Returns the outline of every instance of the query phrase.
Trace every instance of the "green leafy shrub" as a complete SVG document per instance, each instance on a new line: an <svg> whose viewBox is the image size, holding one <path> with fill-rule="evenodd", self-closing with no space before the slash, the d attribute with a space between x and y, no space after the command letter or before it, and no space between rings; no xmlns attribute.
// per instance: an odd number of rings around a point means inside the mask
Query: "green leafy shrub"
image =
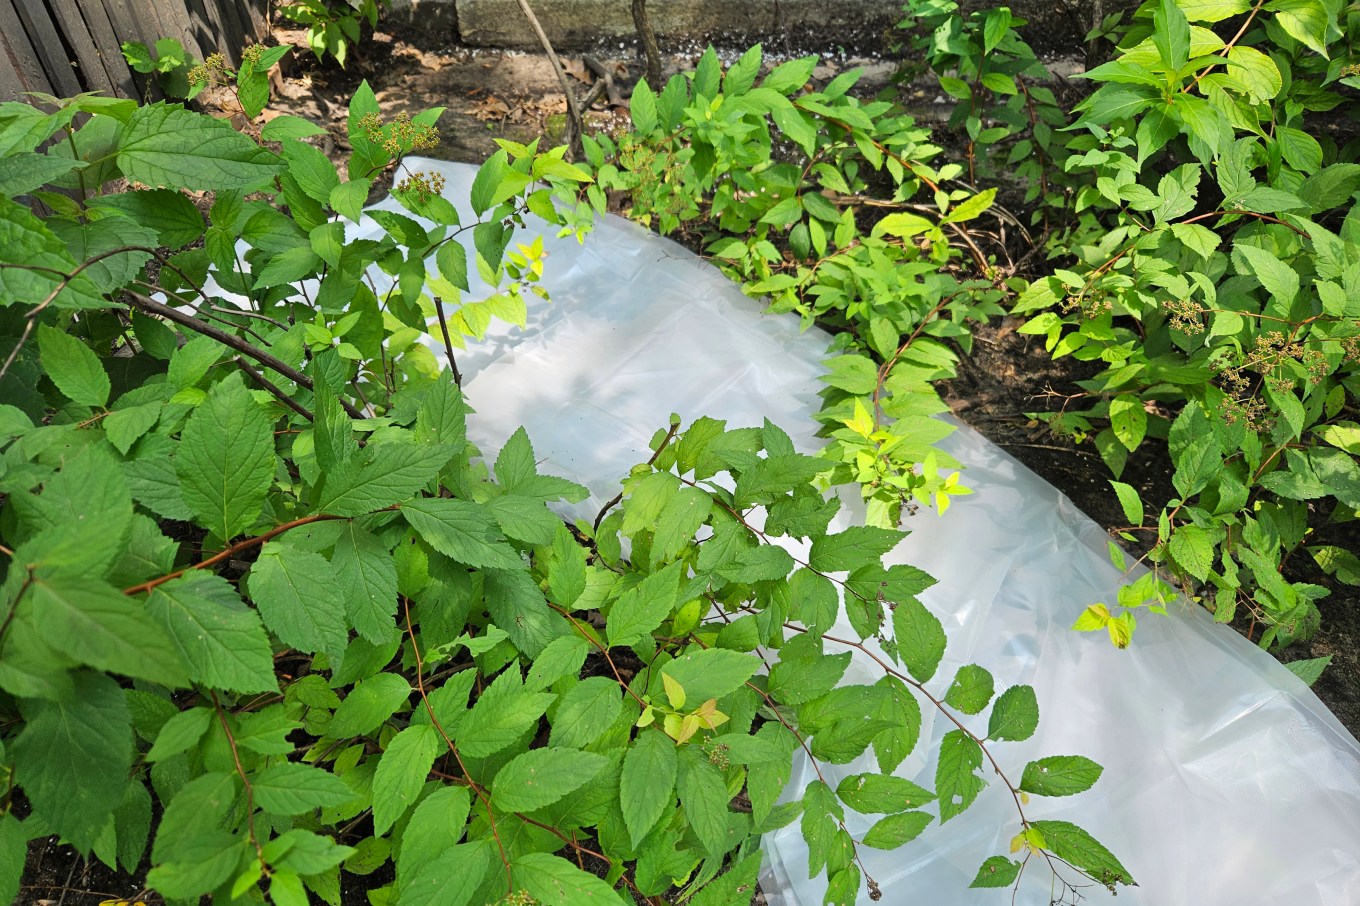
<svg viewBox="0 0 1360 906"><path fill-rule="evenodd" d="M948 341L969 347L969 322L1000 314L1006 288L970 237L966 226L988 208L995 192L971 193L959 185L960 165L932 163L940 152L925 130L887 100L863 101L849 93L861 75L857 69L842 73L820 91L808 90L815 56L784 62L758 81L762 51L756 46L724 73L714 52L703 55L694 74L674 76L658 95L642 81L632 99L633 131L618 137L586 137L584 150L597 175L590 192L600 207L609 188L630 193L630 215L667 233L684 229L751 296L768 300L772 312L797 314L806 326L816 322L837 333L820 418L831 440L826 455L838 463L830 482L860 484L872 526L896 527L904 509L924 504L946 509L951 496L963 493L952 459L932 445L953 429L932 416L946 410L931 382L953 376L957 356Z"/></svg>
<svg viewBox="0 0 1360 906"><path fill-rule="evenodd" d="M385 5L386 0L341 0L335 4L324 0L290 0L279 5L277 10L280 15L307 28L307 42L318 60L323 60L327 54L334 57L341 67L345 66L351 48L361 40L362 21L367 21L370 28L376 27L380 8Z"/></svg>
<svg viewBox="0 0 1360 906"><path fill-rule="evenodd" d="M0 603L0 877L13 895L28 839L51 834L130 872L150 853L149 886L170 902L339 903L341 885L382 870L371 903L605 903L684 889L699 904L750 902L760 834L798 819L833 903L877 887L857 866L858 846L895 848L971 806L995 772L1017 805L1016 860L996 855L982 866L975 886L1008 887L1036 855L1068 886L1085 874L1110 887L1133 879L1107 850L1070 822L1025 818L1024 796L1077 794L1095 784L1101 769L1079 755L1040 759L1009 780L996 757L997 743L1031 737L1039 716L1032 688L1006 688L975 664L937 683L946 635L917 597L933 580L913 567L881 563L902 533L869 525L829 531L837 506L811 483L840 466L798 453L780 429L672 420L596 522L567 525L547 507L586 493L568 480L539 474L529 437L518 431L490 462L467 440L468 402L422 341L433 319L448 355L497 319L521 323L542 266L541 245L511 247L514 221L530 212L581 236L592 213L574 199L587 174L552 151L506 143L476 174L468 222L440 194L438 174L410 173L392 192L406 212L373 212L379 238L346 238L379 172L433 139L438 110L385 124L366 84L350 104L348 178L304 138L321 130L298 117L275 117L257 140L183 107L81 96L50 109L0 104L0 348L0 542L5 564ZM777 804L799 749L816 763L842 764L872 749L878 768ZM949 719L932 792L891 773L918 745L923 705ZM882 667L877 683L839 686L853 650ZM846 830L845 809L885 815L858 841ZM771 542L783 536L812 542L805 562ZM473 265L493 290L485 299L465 298ZM853 636L827 635L839 612L842 589ZM454 239L470 231L474 256Z"/></svg>
<svg viewBox="0 0 1360 906"><path fill-rule="evenodd" d="M1099 87L1076 108L1066 145L1057 148L1048 106L1026 126L1013 98L991 112L997 142L1025 134L1013 148L1062 165L1044 170L1043 202L1060 211L1047 245L1053 266L1023 292L1012 312L1029 319L1020 331L1042 337L1051 353L1102 366L1060 413L1042 414L1055 430L1094 443L1117 479L1130 453L1149 443L1166 444L1176 497L1149 509L1130 485L1113 482L1130 524L1122 532L1127 540L1152 539L1149 557L1224 622L1244 613L1266 627L1260 642L1269 646L1309 635L1317 627L1322 586L1283 579L1280 566L1324 521L1352 521L1360 510L1356 401L1360 391L1360 315L1357 298L1355 193L1360 183L1353 142L1342 145L1322 127L1360 87L1352 62L1355 12L1312 0L1197 4L1158 0L1144 3L1117 33L1117 56L1085 75ZM992 37L1008 14L994 10L972 15L974 26L952 25L965 39L939 39L932 61L945 78L971 72L972 87L957 79L945 87L966 98L1007 43ZM1118 616L1102 604L1087 610L1077 628L1107 628L1126 644L1136 607L1162 609L1174 588L1151 578L1124 590ZM1358 577L1353 551L1315 545L1308 550L1327 573L1352 584ZM1009 68L1037 66L1025 47L1011 44ZM911 4L928 23L935 5Z"/></svg>

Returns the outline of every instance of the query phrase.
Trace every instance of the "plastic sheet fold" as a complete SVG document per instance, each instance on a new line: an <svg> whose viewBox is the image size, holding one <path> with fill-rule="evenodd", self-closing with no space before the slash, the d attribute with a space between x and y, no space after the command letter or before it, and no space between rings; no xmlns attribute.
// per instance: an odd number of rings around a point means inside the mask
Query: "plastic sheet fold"
<svg viewBox="0 0 1360 906"><path fill-rule="evenodd" d="M995 674L999 688L1025 682L1036 688L1042 713L1038 733L1028 742L996 744L998 759L1015 782L1030 757L1083 754L1106 768L1095 790L1070 799L1031 798L1028 817L1070 820L1089 830L1121 859L1141 886L1119 891L1117 904L1148 906L1337 906L1360 903L1360 746L1301 681L1266 653L1188 604L1166 618L1144 617L1130 649L1116 651L1102 635L1077 634L1068 627L1086 604L1113 600L1124 576L1108 562L1105 534L1052 487L974 431L962 426L941 445L965 465L964 482L976 492L955 502L944 516L925 510L906 520L911 535L889 558L921 567L940 580L922 599L944 622L950 645L935 682L941 692L959 665L977 662ZM583 245L530 222L520 242L544 232L550 304L532 298L525 329L500 325L458 358L473 416L469 431L489 457L520 424L527 428L542 468L589 487L593 497L563 512L587 518L619 490L618 480L649 455L647 440L676 411L686 422L705 414L741 427L771 419L809 453L819 448L813 419L828 337L817 330L799 332L796 320L768 315L713 268L686 250L619 218L605 218ZM1005 904L1010 892L967 888L985 857L1006 852L1019 827L1010 794L994 781L968 812L894 852L860 848L866 870L883 889L882 904ZM762 889L775 906L821 904L825 885L807 879L805 847L796 824L766 838ZM408 158L406 168L444 173L447 197L469 218L467 199L475 167ZM936 719L919 751L898 772L932 788L936 746L948 723ZM1047 904L1056 891L1043 864L1030 864L1014 903ZM795 792L813 776L810 764L798 762L791 787ZM831 783L862 766L823 766ZM870 681L879 674L861 658L852 678ZM1090 904L1110 899L1102 887L1080 890ZM838 518L845 524L863 515L851 500ZM872 820L849 813L852 832L867 830ZM443 344L431 337L430 347L443 359ZM377 233L370 221L358 233Z"/></svg>

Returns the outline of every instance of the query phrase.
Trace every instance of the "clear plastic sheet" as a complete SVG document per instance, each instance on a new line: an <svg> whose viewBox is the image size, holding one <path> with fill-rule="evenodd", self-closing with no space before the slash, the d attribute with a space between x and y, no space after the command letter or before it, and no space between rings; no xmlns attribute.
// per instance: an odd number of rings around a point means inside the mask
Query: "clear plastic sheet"
<svg viewBox="0 0 1360 906"><path fill-rule="evenodd" d="M1115 650L1103 635L1077 634L1068 628L1085 604L1112 600L1124 577L1107 561L1105 534L1060 493L978 434L962 426L941 445L966 466L964 480L976 493L955 503L944 517L927 510L907 520L912 534L889 558L923 567L940 581L923 598L949 631L949 648L935 683L943 685L963 663L980 663L996 676L998 687L1025 682L1036 687L1042 711L1038 734L1029 741L995 746L1014 782L1028 758L1056 754L1086 754L1106 767L1095 790L1071 799L1031 799L1028 817L1069 819L1085 827L1119 856L1141 886L1120 891L1117 903L1173 906L1264 904L1335 906L1360 903L1360 746L1304 684L1266 653L1186 604L1167 618L1144 617L1129 650ZM527 329L495 326L491 336L458 356L469 401L477 411L469 430L489 457L520 424L527 428L543 470L570 477L591 489L592 498L565 511L586 518L619 490L618 480L649 455L647 441L674 411L687 421L706 414L739 426L772 419L809 453L819 447L812 418L828 337L816 330L800 333L793 319L764 315L715 269L681 247L618 218L605 218L583 245L545 233L550 304L531 298ZM995 779L971 810L893 853L861 848L866 870L883 888L882 904L1010 903L1009 892L966 889L984 858L1006 851L1019 826L1010 796ZM763 890L775 906L821 904L824 886L807 878L805 850L797 824L767 838ZM407 168L444 173L447 195L464 213L474 167L408 158ZM932 788L934 744L946 729L941 719L923 732L933 738L899 772ZM1053 891L1047 869L1036 863L1026 872L1016 904L1047 904ZM796 791L813 775L809 764L798 763L791 788ZM854 681L876 678L871 663L856 663ZM859 766L823 766L831 783ZM1108 900L1103 888L1083 889L1088 903ZM860 514L852 500L838 517L847 523ZM871 822L850 814L854 832Z"/></svg>

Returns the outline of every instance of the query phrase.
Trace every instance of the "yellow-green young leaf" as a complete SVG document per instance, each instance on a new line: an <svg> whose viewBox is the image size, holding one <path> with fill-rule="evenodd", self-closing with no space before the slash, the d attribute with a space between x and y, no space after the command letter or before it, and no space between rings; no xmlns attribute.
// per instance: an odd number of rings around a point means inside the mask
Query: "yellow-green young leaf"
<svg viewBox="0 0 1360 906"><path fill-rule="evenodd" d="M156 587L147 603L147 610L167 630L187 664L190 679L209 687L243 693L272 692L278 689L271 646L256 611L244 605L235 589L222 577L198 570Z"/></svg>
<svg viewBox="0 0 1360 906"><path fill-rule="evenodd" d="M1018 877L1022 867L1020 863L1002 856L994 856L988 858L979 869L978 873L969 888L1000 888L1009 887Z"/></svg>
<svg viewBox="0 0 1360 906"><path fill-rule="evenodd" d="M1095 878L1099 883L1133 885L1134 879L1111 852L1080 827L1065 821L1033 821L1031 827L1042 836L1045 849Z"/></svg>
<svg viewBox="0 0 1360 906"><path fill-rule="evenodd" d="M281 815L297 815L319 808L341 805L354 799L357 794L341 779L328 771L295 762L284 762L267 768L252 778L252 787L257 805L269 812Z"/></svg>
<svg viewBox="0 0 1360 906"><path fill-rule="evenodd" d="M1146 435L1147 425L1147 413L1140 398L1133 394L1123 394L1111 400L1109 405L1111 427L1117 439L1130 451L1136 450Z"/></svg>
<svg viewBox="0 0 1360 906"><path fill-rule="evenodd" d="M1022 741L1031 737L1037 728L1039 712L1035 691L1030 685L1016 685L1005 690L997 699L989 719L988 738L993 740Z"/></svg>
<svg viewBox="0 0 1360 906"><path fill-rule="evenodd" d="M33 820L61 835L72 845L86 851L93 843L104 822L91 820L92 815L108 815L120 803L132 761L133 737L125 691L110 678L87 670L72 674L74 692L66 701L18 698L18 709L25 722L11 748L15 773L33 810Z"/></svg>
<svg viewBox="0 0 1360 906"><path fill-rule="evenodd" d="M278 542L269 542L263 548L248 577L248 589L267 628L285 644L308 653L325 652L336 659L342 657L348 640L344 601L331 590L334 577L329 561L314 552L297 549Z"/></svg>
<svg viewBox="0 0 1360 906"><path fill-rule="evenodd" d="M955 223L974 219L979 216L991 206L995 198L996 188L989 188L978 194L970 197L950 209L942 222L949 223Z"/></svg>
<svg viewBox="0 0 1360 906"><path fill-rule="evenodd" d="M636 846L643 840L673 803L678 769L677 746L664 733L651 729L640 730L635 744L630 747L624 757L620 783L620 806L632 845Z"/></svg>
<svg viewBox="0 0 1360 906"><path fill-rule="evenodd" d="M1026 765L1019 787L1022 791L1037 795L1050 796L1066 796L1084 792L1095 784L1103 772L1103 767L1091 760L1081 756L1051 756L1032 761Z"/></svg>
<svg viewBox="0 0 1360 906"><path fill-rule="evenodd" d="M445 744L431 725L413 725L405 728L396 735L381 756L373 780L373 811L374 833L381 836L406 812L422 790L434 761Z"/></svg>
<svg viewBox="0 0 1360 906"><path fill-rule="evenodd" d="M277 157L234 129L224 120L188 110L177 104L158 103L136 108L123 129L118 144L117 163L120 171L130 180L150 186L198 190L253 189L269 182L284 168Z"/></svg>
<svg viewBox="0 0 1360 906"><path fill-rule="evenodd" d="M1106 605L1101 603L1096 603L1086 607L1073 625L1072 630L1086 632L1104 629L1111 619L1111 615Z"/></svg>
<svg viewBox="0 0 1360 906"><path fill-rule="evenodd" d="M38 330L38 340L43 370L62 393L76 404L92 407L102 407L108 402L111 386L107 373L95 353L76 337L42 323Z"/></svg>
<svg viewBox="0 0 1360 906"><path fill-rule="evenodd" d="M194 411L184 429L175 463L184 501L216 538L226 541L253 525L260 516L264 501L273 480L276 460L272 421L255 402L238 376L232 375L215 386L205 402Z"/></svg>
<svg viewBox="0 0 1360 906"><path fill-rule="evenodd" d="M945 696L946 703L969 715L980 713L991 700L994 693L994 681L992 675L985 669L976 665L965 665L959 669Z"/></svg>
<svg viewBox="0 0 1360 906"><path fill-rule="evenodd" d="M174 687L188 685L187 666L177 646L137 599L125 595L105 583L57 575L33 580L31 587L35 620L47 643L57 647L77 663Z"/></svg>
<svg viewBox="0 0 1360 906"><path fill-rule="evenodd" d="M967 810L986 785L986 781L977 774L983 763L983 753L979 744L961 730L955 730L946 734L942 740L936 774L936 794L938 798L941 824Z"/></svg>
<svg viewBox="0 0 1360 906"><path fill-rule="evenodd" d="M943 656L947 641L943 628L938 619L913 597L898 602L893 611L892 619L895 639L899 655L913 677L920 682L926 682L933 677Z"/></svg>
<svg viewBox="0 0 1360 906"><path fill-rule="evenodd" d="M1125 649L1131 642L1132 635L1136 626L1136 618L1132 612L1126 612L1109 620L1106 627L1112 643L1116 648Z"/></svg>
<svg viewBox="0 0 1360 906"><path fill-rule="evenodd" d="M917 811L908 811L898 814L890 815L878 821L863 837L862 844L879 849L894 849L916 838L930 824L932 817L929 813Z"/></svg>

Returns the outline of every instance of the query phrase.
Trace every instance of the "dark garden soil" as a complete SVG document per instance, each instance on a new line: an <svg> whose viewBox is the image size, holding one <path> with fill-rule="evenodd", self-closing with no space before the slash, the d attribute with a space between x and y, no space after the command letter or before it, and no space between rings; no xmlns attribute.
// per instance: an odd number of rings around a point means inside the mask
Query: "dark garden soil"
<svg viewBox="0 0 1360 906"><path fill-rule="evenodd" d="M329 130L324 149L337 159L346 157L345 126L347 100L365 78L374 89L386 117L439 105L448 108L439 125L444 142L434 155L455 161L480 162L496 150L496 137L525 142L541 135L558 140L564 128L566 105L553 69L543 55L439 45L437 35L380 32L354 50L347 70L320 64L307 52L302 32L280 30L276 39L298 45L300 50L276 84L274 111L308 117ZM1109 475L1091 443L1079 445L1055 435L1029 413L1059 411L1085 374L1070 358L1052 362L1037 339L1016 333L1016 324L1008 320L979 329L973 349L961 362L958 378L941 389L956 414L1066 494L1089 516L1108 529L1124 525L1124 516L1107 482ZM1298 555L1285 566L1289 578L1330 587L1332 596L1321 602L1322 626L1313 637L1275 653L1284 661L1330 655L1334 660L1313 688L1347 728L1360 736L1360 594L1323 576L1305 555ZM18 903L22 906L94 906L106 900L135 902L141 886L137 878L114 873L53 840L33 841ZM599 69L593 72L580 54L563 55L574 90L584 93L603 69L616 84L589 115L591 128L609 130L627 124L626 96L640 69L629 41L616 40L598 46L590 56ZM1122 479L1136 487L1149 507L1172 497L1170 461L1151 443L1130 459ZM879 58L850 59L840 50L824 57L815 77L826 79L851 66L863 66L870 89L886 85L897 65ZM906 89L907 102L922 119L939 122L949 111L944 99L924 85ZM1326 528L1314 541L1360 551L1360 522ZM692 66L704 48L695 45L671 50L664 63L667 73ZM392 880L376 874L344 891L345 906L368 904L364 890ZM765 43L780 59L816 51L786 38ZM1245 619L1233 628L1258 640L1261 631Z"/></svg>

